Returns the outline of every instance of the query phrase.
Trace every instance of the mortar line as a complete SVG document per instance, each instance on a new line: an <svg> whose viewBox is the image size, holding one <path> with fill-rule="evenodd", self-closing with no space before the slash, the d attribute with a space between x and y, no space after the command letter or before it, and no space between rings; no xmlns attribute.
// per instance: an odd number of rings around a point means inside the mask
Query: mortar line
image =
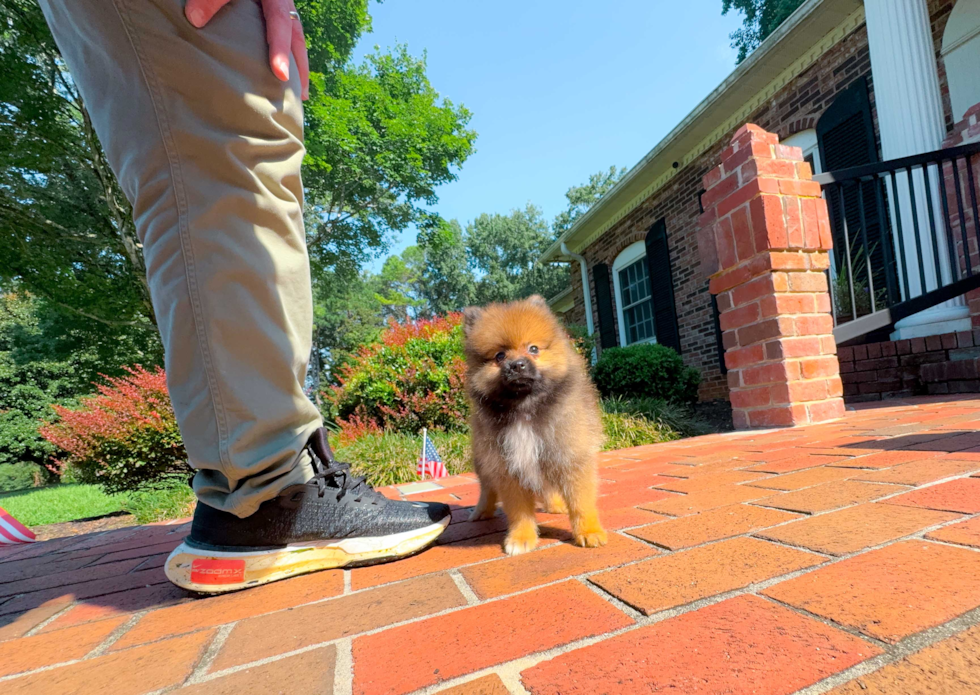
<svg viewBox="0 0 980 695"><path fill-rule="evenodd" d="M480 603L480 600L462 575L458 568L454 568L448 572L450 577L456 585L460 592L466 600L467 605L476 605Z"/></svg>
<svg viewBox="0 0 980 695"><path fill-rule="evenodd" d="M86 655L83 659L95 658L108 652L109 648L136 624L143 616L148 611L140 611L133 614L125 621L114 630L110 634L103 642Z"/></svg>
<svg viewBox="0 0 980 695"><path fill-rule="evenodd" d="M193 670L190 676L184 681L183 685L190 685L202 682L210 667L227 640L231 632L238 621L218 627L215 636L210 640L204 653Z"/></svg>
<svg viewBox="0 0 980 695"><path fill-rule="evenodd" d="M954 636L980 624L980 608L976 608L945 623L913 634L893 645L883 654L867 660L797 691L794 695L821 695L838 686L874 672Z"/></svg>
<svg viewBox="0 0 980 695"><path fill-rule="evenodd" d="M78 601L72 600L64 607L46 619L42 621L23 634L20 638L29 637L36 635L47 626L76 606Z"/></svg>
<svg viewBox="0 0 980 695"><path fill-rule="evenodd" d="M334 679L333 690L333 695L352 695L353 691L353 672L352 637L346 637L337 641L335 645Z"/></svg>

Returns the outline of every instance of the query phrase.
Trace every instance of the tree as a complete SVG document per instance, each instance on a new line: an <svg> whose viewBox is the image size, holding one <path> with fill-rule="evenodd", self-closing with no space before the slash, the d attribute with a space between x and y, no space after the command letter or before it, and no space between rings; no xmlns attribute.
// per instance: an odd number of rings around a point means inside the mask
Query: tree
<svg viewBox="0 0 980 695"><path fill-rule="evenodd" d="M348 65L331 75L314 73L307 110L307 153L304 176L307 199L307 234L314 276L326 281L343 281L374 253L384 251L394 234L412 225L423 227L435 224L438 217L426 208L437 203L436 187L456 179L456 170L472 152L475 132L466 128L471 115L465 108L439 96L427 79L425 58L413 58L402 45L388 53L373 53L359 66Z"/></svg>
<svg viewBox="0 0 980 695"><path fill-rule="evenodd" d="M453 311L459 311L473 302L476 281L470 267L464 230L456 220L448 221L440 220L437 224L420 231L417 238L418 245L422 252L424 260L421 271L421 292L428 305L428 310L433 314L440 315Z"/></svg>
<svg viewBox="0 0 980 695"><path fill-rule="evenodd" d="M620 181L626 172L625 167L621 168L610 166L608 170L601 171L591 175L587 183L569 188L565 195L568 202L567 208L558 214L552 224L553 235L556 239L573 226L577 219L586 212Z"/></svg>
<svg viewBox="0 0 980 695"><path fill-rule="evenodd" d="M496 301L508 301L536 293L549 297L561 290L567 283L567 273L564 268L539 264L537 260L552 242L552 235L548 224L537 207L529 204L522 210L514 210L508 215L483 213L467 226L466 243L470 264L477 276L473 298L474 303L481 304Z"/></svg>
<svg viewBox="0 0 980 695"><path fill-rule="evenodd" d="M802 4L804 0L723 0L722 15L726 14L732 9L740 12L744 15L742 27L731 34L732 47L738 49L737 63L741 62L756 48L788 17Z"/></svg>
<svg viewBox="0 0 980 695"><path fill-rule="evenodd" d="M142 257L129 206L107 164L83 102L63 62L35 0L0 0L0 221L0 287L18 287L86 320L78 326L96 334L111 329L153 330L154 319Z"/></svg>

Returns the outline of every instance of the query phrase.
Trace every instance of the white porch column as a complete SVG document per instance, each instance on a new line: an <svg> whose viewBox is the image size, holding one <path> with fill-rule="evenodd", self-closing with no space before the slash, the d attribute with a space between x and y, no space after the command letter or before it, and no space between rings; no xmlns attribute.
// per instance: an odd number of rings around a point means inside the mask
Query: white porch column
<svg viewBox="0 0 980 695"><path fill-rule="evenodd" d="M888 160L939 150L945 135L945 129L935 54L926 0L864 0L876 105L883 158ZM910 298L939 286L927 214L931 199L936 216L941 272L945 283L952 279L938 198L942 175L933 167L930 174L932 185L928 188L920 172L912 176L920 222L921 254L915 241L908 181L903 173L897 177L899 198L890 202L896 246L900 243L905 250ZM891 337L896 340L971 329L969 311L964 298L960 297L900 321ZM902 239L897 238L896 214L902 217ZM926 279L925 288L921 284L920 262Z"/></svg>

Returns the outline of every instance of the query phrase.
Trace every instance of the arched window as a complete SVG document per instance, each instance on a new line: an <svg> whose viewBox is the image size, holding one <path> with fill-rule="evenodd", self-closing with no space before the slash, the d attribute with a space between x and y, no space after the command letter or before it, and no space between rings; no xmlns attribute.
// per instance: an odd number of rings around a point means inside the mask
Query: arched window
<svg viewBox="0 0 980 695"><path fill-rule="evenodd" d="M980 62L980 0L958 0L952 10L945 28L941 53L945 63L954 122L961 120L968 109L980 102L980 79L978 73Z"/></svg>
<svg viewBox="0 0 980 695"><path fill-rule="evenodd" d="M624 249L616 258L612 267L617 315L618 319L620 344L624 346L631 344L656 341L654 322L654 309L651 294L651 287L646 256L646 245L644 241L639 241Z"/></svg>

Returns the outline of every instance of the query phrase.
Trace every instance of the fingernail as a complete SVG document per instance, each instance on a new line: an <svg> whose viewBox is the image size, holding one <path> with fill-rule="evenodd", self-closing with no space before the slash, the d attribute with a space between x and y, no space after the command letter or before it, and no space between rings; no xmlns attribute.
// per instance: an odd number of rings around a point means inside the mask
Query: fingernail
<svg viewBox="0 0 980 695"><path fill-rule="evenodd" d="M188 19L196 28L202 28L205 24L205 16L203 11L195 8L188 11Z"/></svg>
<svg viewBox="0 0 980 695"><path fill-rule="evenodd" d="M275 59L275 64L277 69L279 73L280 78L284 81L289 80L289 65L287 60L283 57L279 57Z"/></svg>

